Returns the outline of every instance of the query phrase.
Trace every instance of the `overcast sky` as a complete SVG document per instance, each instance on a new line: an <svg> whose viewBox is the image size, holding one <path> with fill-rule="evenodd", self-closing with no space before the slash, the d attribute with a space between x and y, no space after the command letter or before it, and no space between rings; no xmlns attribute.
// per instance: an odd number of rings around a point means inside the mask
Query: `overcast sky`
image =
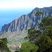
<svg viewBox="0 0 52 52"><path fill-rule="evenodd" d="M41 7L39 8L45 7L52 6L52 0L0 0L0 9L13 9L20 8L18 9L23 8L30 8Z"/></svg>

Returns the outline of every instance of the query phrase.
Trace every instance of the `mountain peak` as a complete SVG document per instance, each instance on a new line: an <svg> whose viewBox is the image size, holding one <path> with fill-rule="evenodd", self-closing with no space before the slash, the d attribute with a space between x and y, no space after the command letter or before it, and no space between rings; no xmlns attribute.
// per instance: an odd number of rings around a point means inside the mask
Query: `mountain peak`
<svg viewBox="0 0 52 52"><path fill-rule="evenodd" d="M18 19L13 20L11 23L7 24L6 24L3 26L1 31L4 32L8 32L8 31L12 32L17 31L21 31L26 30L33 27L34 29L37 25L38 26L39 23L41 22L42 18L49 16L52 16L52 7L45 7L43 8L35 8L32 12L27 15L23 15ZM36 15L37 12L40 12L38 13L42 12L44 14Z"/></svg>

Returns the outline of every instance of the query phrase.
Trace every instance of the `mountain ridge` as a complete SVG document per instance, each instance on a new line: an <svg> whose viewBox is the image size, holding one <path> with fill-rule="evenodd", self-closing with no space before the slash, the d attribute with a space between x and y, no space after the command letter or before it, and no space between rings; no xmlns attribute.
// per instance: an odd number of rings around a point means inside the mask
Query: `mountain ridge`
<svg viewBox="0 0 52 52"><path fill-rule="evenodd" d="M49 16L50 17L51 16L52 18L52 7L47 7L45 8L36 8L30 13L26 15L22 15L22 16L18 18L20 19L16 19L11 22L10 23L3 26L1 30L2 34L1 32L0 38L7 38L8 42L8 47L12 50L14 49L15 51L15 48L11 49L13 48L10 48L11 47L14 45L16 46L18 43L18 45L24 42L28 41L28 38L27 40L25 39L24 39L28 34L28 29L33 28L38 29L38 25L40 24L42 19ZM12 52L13 52L14 51L12 51ZM11 45L12 45L12 46L11 46Z"/></svg>
<svg viewBox="0 0 52 52"><path fill-rule="evenodd" d="M36 8L33 10L32 11L32 12L26 15L23 15L17 19L14 20L10 23L3 26L2 27L1 32L6 32L11 31L9 32L18 31L22 31L24 28L26 30L32 27L34 27L38 25L37 23L40 23L41 20L43 20L41 19L48 16L52 16L52 12L50 11L52 11L52 7L46 7L42 8ZM35 15L36 13L37 12L42 12L43 13L43 17L42 18L42 14L39 16ZM39 22L38 22L38 21L39 21Z"/></svg>

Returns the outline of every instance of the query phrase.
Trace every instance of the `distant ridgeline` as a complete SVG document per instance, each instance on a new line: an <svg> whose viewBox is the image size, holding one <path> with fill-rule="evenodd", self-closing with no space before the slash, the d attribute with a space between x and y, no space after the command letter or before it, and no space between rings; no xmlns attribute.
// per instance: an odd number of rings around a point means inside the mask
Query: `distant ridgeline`
<svg viewBox="0 0 52 52"><path fill-rule="evenodd" d="M1 31L2 33L7 32L14 32L15 31L20 32L24 30L29 30L27 29L33 28L38 29L38 26L41 21L44 17L52 16L52 7L47 7L43 8L36 8L30 13L26 15L22 15L19 19L15 19L15 20L8 24L6 24L3 26L2 27Z"/></svg>

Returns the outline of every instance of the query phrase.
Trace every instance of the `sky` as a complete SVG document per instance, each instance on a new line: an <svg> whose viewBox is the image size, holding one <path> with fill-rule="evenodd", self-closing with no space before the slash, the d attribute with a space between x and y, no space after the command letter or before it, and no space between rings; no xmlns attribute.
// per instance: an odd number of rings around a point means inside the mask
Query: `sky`
<svg viewBox="0 0 52 52"><path fill-rule="evenodd" d="M43 8L44 7L48 7L52 6L52 0L0 0L0 30L1 28L4 24L8 24L9 23L13 20L20 17L21 15L30 13L35 7Z"/></svg>
<svg viewBox="0 0 52 52"><path fill-rule="evenodd" d="M17 9L22 8L29 8L40 7L44 7L51 6L52 4L52 0L0 0L0 9L4 9L2 8L7 9L14 9L19 8Z"/></svg>

